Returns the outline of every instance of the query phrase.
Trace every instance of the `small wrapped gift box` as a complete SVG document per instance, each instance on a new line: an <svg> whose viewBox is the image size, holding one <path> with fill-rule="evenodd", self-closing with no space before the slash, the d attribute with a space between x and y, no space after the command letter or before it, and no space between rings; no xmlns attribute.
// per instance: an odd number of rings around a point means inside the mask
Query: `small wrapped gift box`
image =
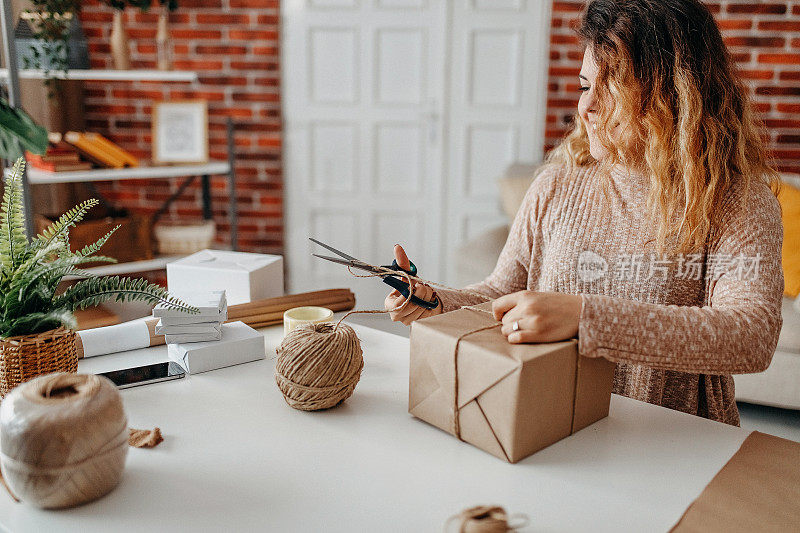
<svg viewBox="0 0 800 533"><path fill-rule="evenodd" d="M413 322L411 331L409 413L511 463L515 463L608 415L615 364L604 359L579 356L575 340L543 344L510 344L491 314L491 301L472 308L465 308Z"/></svg>
<svg viewBox="0 0 800 533"><path fill-rule="evenodd" d="M190 374L195 374L234 365L265 359L265 344L263 334L241 322L232 322L221 325L221 340L168 345L168 357L178 363Z"/></svg>
<svg viewBox="0 0 800 533"><path fill-rule="evenodd" d="M283 268L283 257L276 255L214 250L204 250L167 264L167 279L168 289L177 296L196 291L201 287L205 290L226 290L228 305L235 305L256 300L284 295Z"/></svg>

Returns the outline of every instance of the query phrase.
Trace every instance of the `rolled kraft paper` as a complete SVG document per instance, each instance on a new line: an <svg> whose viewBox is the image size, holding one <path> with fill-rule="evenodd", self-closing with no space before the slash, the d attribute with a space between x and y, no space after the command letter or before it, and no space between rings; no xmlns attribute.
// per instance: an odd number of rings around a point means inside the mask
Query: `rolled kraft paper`
<svg viewBox="0 0 800 533"><path fill-rule="evenodd" d="M315 302L324 301L332 301L355 300L355 295L348 289L325 289L327 290L314 291L258 300L247 303L233 305L228 308L228 319L238 316L244 316L252 314L256 312L273 311L284 311L293 307L309 305L320 305Z"/></svg>
<svg viewBox="0 0 800 533"><path fill-rule="evenodd" d="M128 449L128 436L127 419L118 390L109 379L96 375L56 373L40 377L19 386L11 391L0 405L0 467L6 483L15 496L24 502L43 508L61 508L74 506L97 499L112 490L120 482Z"/></svg>

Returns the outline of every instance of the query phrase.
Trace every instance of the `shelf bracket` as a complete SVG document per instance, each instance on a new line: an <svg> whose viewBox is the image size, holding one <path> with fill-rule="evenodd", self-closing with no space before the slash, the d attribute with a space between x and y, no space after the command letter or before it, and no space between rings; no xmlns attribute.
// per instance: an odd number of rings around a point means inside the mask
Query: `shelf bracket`
<svg viewBox="0 0 800 533"><path fill-rule="evenodd" d="M193 183L197 176L190 176L185 179L178 188L162 205L154 214L152 219L152 223L155 224L166 211L173 202L182 195L189 185Z"/></svg>
<svg viewBox="0 0 800 533"><path fill-rule="evenodd" d="M21 108L19 78L16 45L14 37L12 5L10 0L0 0L0 24L2 28L2 37L4 54L8 75L8 98L10 106L14 108ZM23 170L21 178L23 194L23 201L26 223L26 232L29 239L35 235L30 186L27 176L27 170ZM5 161L10 166L14 161ZM20 149L23 147L18 143Z"/></svg>
<svg viewBox="0 0 800 533"><path fill-rule="evenodd" d="M236 183L234 129L232 117L227 117L227 151L229 167L229 172L228 176L229 184L229 210L230 240L231 250L238 251L238 211Z"/></svg>

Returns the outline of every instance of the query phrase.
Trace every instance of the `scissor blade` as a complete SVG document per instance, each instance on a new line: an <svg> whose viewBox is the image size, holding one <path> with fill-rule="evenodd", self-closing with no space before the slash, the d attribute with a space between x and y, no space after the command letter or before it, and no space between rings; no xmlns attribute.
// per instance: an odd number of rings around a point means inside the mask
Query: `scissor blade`
<svg viewBox="0 0 800 533"><path fill-rule="evenodd" d="M377 272L374 268L359 261L355 260L346 260L338 258L316 254L312 254L313 256L330 261L340 264L348 266L370 272Z"/></svg>
<svg viewBox="0 0 800 533"><path fill-rule="evenodd" d="M317 240L313 238L308 239L313 242L342 257L351 261L360 262L359 260L332 247Z"/></svg>

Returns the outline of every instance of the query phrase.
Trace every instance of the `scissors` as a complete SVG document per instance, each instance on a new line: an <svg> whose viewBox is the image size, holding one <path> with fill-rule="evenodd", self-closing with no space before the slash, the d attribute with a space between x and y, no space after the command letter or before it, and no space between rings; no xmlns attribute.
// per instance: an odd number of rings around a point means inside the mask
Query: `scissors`
<svg viewBox="0 0 800 533"><path fill-rule="evenodd" d="M382 271L374 267L336 249L313 238L308 239L317 244L338 255L343 259L315 254L311 254L316 257L369 272L374 273L381 273ZM409 286L402 275L386 275L382 276L382 281L395 289L399 292L407 299L409 298ZM439 304L438 298L434 298L434 301L425 300L414 295L410 295L410 299L412 303L427 309L435 309ZM381 267L387 269L405 272L413 276L417 276L417 267L410 261L410 269L406 270L400 267L394 259L392 265L388 265Z"/></svg>

